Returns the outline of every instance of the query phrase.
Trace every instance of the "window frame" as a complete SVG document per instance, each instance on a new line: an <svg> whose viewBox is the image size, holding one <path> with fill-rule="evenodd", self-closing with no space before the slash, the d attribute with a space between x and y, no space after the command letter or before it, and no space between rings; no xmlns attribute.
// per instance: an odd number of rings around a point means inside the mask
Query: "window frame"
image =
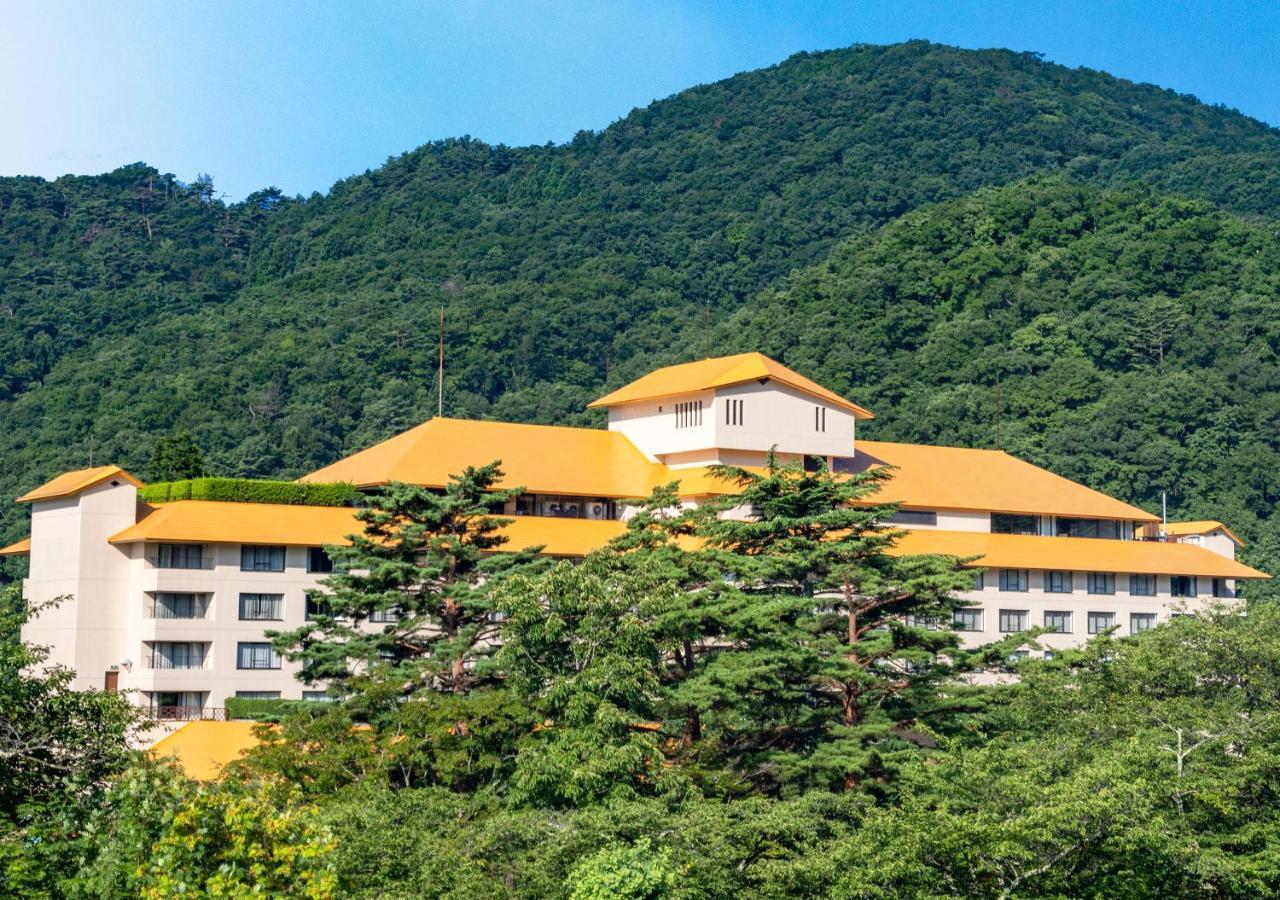
<svg viewBox="0 0 1280 900"><path fill-rule="evenodd" d="M1069 634L1073 633L1072 612L1069 610L1047 610L1043 612L1043 621L1044 627L1051 629L1048 633L1061 634ZM1062 620L1061 626L1055 623L1051 624L1050 617L1056 617Z"/></svg>
<svg viewBox="0 0 1280 900"><path fill-rule="evenodd" d="M1066 570L1045 570L1044 575L1044 590L1046 593L1065 594L1070 594L1074 592L1074 581L1073 572ZM1060 576L1062 580L1060 586L1054 587L1054 576Z"/></svg>
<svg viewBox="0 0 1280 900"><path fill-rule="evenodd" d="M1092 635L1099 635L1117 626L1115 611L1100 611L1095 610L1087 612L1087 634ZM1104 619L1109 623L1104 626L1100 627L1095 623L1095 618Z"/></svg>
<svg viewBox="0 0 1280 900"><path fill-rule="evenodd" d="M287 550L286 545L241 544L241 550L240 571L257 574L272 573L281 573L285 571L287 563ZM260 566L257 559L263 551L267 551L270 555L268 559L269 567ZM279 568L274 567L274 560L278 550ZM250 559L254 560L252 565L246 565L246 561Z"/></svg>
<svg viewBox="0 0 1280 900"><path fill-rule="evenodd" d="M238 641L236 655L236 671L275 671L282 669L282 658L270 642L252 641ZM250 660L258 659L257 652L265 649L267 665L245 665L246 657L246 650L250 651Z"/></svg>
<svg viewBox="0 0 1280 900"><path fill-rule="evenodd" d="M965 633L980 632L984 630L984 607L961 607L952 610L952 630ZM959 627L962 616L972 616L978 627Z"/></svg>
<svg viewBox="0 0 1280 900"><path fill-rule="evenodd" d="M284 593L240 592L238 599L238 621L284 621L285 603ZM258 604L275 602L275 616L246 616L246 604Z"/></svg>
<svg viewBox="0 0 1280 900"><path fill-rule="evenodd" d="M1000 590L1006 592L1024 593L1030 590L1029 570L1025 569L1009 568L1000 568L999 582ZM1019 573L1017 583L1022 586L1011 586L1010 573Z"/></svg>
<svg viewBox="0 0 1280 900"><path fill-rule="evenodd" d="M1028 630L1029 622L1029 610L1023 609L1000 609L998 613L998 632L1004 634L1014 634ZM1015 615L1020 623L1020 627L1014 628L1006 627Z"/></svg>
<svg viewBox="0 0 1280 900"><path fill-rule="evenodd" d="M1115 574L1107 572L1092 572L1087 572L1087 593L1092 596L1115 596ZM1100 582L1102 589L1097 589Z"/></svg>
<svg viewBox="0 0 1280 900"><path fill-rule="evenodd" d="M1129 625L1129 630L1131 635L1141 634L1151 630L1158 625L1158 615L1154 612L1131 612L1129 616L1130 620ZM1140 619L1151 623L1141 628L1134 628L1135 621Z"/></svg>
<svg viewBox="0 0 1280 900"><path fill-rule="evenodd" d="M1131 573L1129 581L1129 590L1130 596L1153 597L1158 595L1158 581L1155 575L1140 573ZM1149 590L1137 590L1140 579L1144 580L1147 585L1149 585Z"/></svg>

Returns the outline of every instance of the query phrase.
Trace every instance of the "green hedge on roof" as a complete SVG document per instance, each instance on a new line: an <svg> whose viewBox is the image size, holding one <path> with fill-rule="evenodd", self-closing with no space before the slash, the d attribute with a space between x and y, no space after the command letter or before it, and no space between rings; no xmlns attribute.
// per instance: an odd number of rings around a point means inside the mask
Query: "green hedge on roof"
<svg viewBox="0 0 1280 900"><path fill-rule="evenodd" d="M195 500L319 506L341 506L352 505L362 496L348 483L314 483L211 477L149 484L139 492L139 500L150 503L159 503L181 500Z"/></svg>

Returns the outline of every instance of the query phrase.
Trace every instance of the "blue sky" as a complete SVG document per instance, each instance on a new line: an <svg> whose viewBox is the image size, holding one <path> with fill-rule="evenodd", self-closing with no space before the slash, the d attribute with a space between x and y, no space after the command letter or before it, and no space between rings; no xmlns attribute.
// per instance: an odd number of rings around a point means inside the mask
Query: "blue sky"
<svg viewBox="0 0 1280 900"><path fill-rule="evenodd" d="M1133 80L1157 83L1280 125L1280 74L1274 53L1280 33L1280 4L1268 2L1058 2L1054 0L913 2L615 2L611 0L410 2L390 0L288 2L284 0L83 0L6 0L0 7L0 174L97 173L140 159L187 180L207 171L230 200L272 184L291 194L327 190L333 182L430 140L463 134L513 145L567 140L579 129L601 129L633 108L687 87L774 63L798 51L921 38L967 47L1002 47L1038 51L1057 63L1102 69Z"/></svg>

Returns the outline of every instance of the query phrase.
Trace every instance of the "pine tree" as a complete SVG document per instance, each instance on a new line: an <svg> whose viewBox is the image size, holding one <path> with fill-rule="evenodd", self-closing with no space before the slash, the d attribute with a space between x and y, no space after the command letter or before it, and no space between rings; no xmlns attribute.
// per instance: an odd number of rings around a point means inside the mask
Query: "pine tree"
<svg viewBox="0 0 1280 900"><path fill-rule="evenodd" d="M326 547L336 569L309 598L310 620L297 630L274 635L275 645L287 658L302 662L301 678L307 682L328 681L342 693L388 679L396 684L402 697L423 690L465 691L483 682L490 674L484 663L493 653L497 629L491 592L504 576L545 566L534 549L501 553L507 540L499 531L508 522L491 512L522 493L522 488L494 490L502 474L497 462L478 468L468 467L440 492L394 481L355 514L365 531L351 537L351 545Z"/></svg>

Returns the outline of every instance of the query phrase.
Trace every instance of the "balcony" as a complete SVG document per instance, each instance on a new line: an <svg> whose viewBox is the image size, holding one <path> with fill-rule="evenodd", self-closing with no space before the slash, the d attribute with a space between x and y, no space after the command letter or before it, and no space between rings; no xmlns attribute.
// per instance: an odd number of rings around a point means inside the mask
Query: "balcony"
<svg viewBox="0 0 1280 900"><path fill-rule="evenodd" d="M145 616L149 619L194 620L207 619L210 603L208 595L194 594L162 594L158 595L145 605Z"/></svg>
<svg viewBox="0 0 1280 900"><path fill-rule="evenodd" d="M144 707L152 718L158 721L196 721L200 720L223 721L227 720L225 708L220 708L197 706L157 706L155 707Z"/></svg>

